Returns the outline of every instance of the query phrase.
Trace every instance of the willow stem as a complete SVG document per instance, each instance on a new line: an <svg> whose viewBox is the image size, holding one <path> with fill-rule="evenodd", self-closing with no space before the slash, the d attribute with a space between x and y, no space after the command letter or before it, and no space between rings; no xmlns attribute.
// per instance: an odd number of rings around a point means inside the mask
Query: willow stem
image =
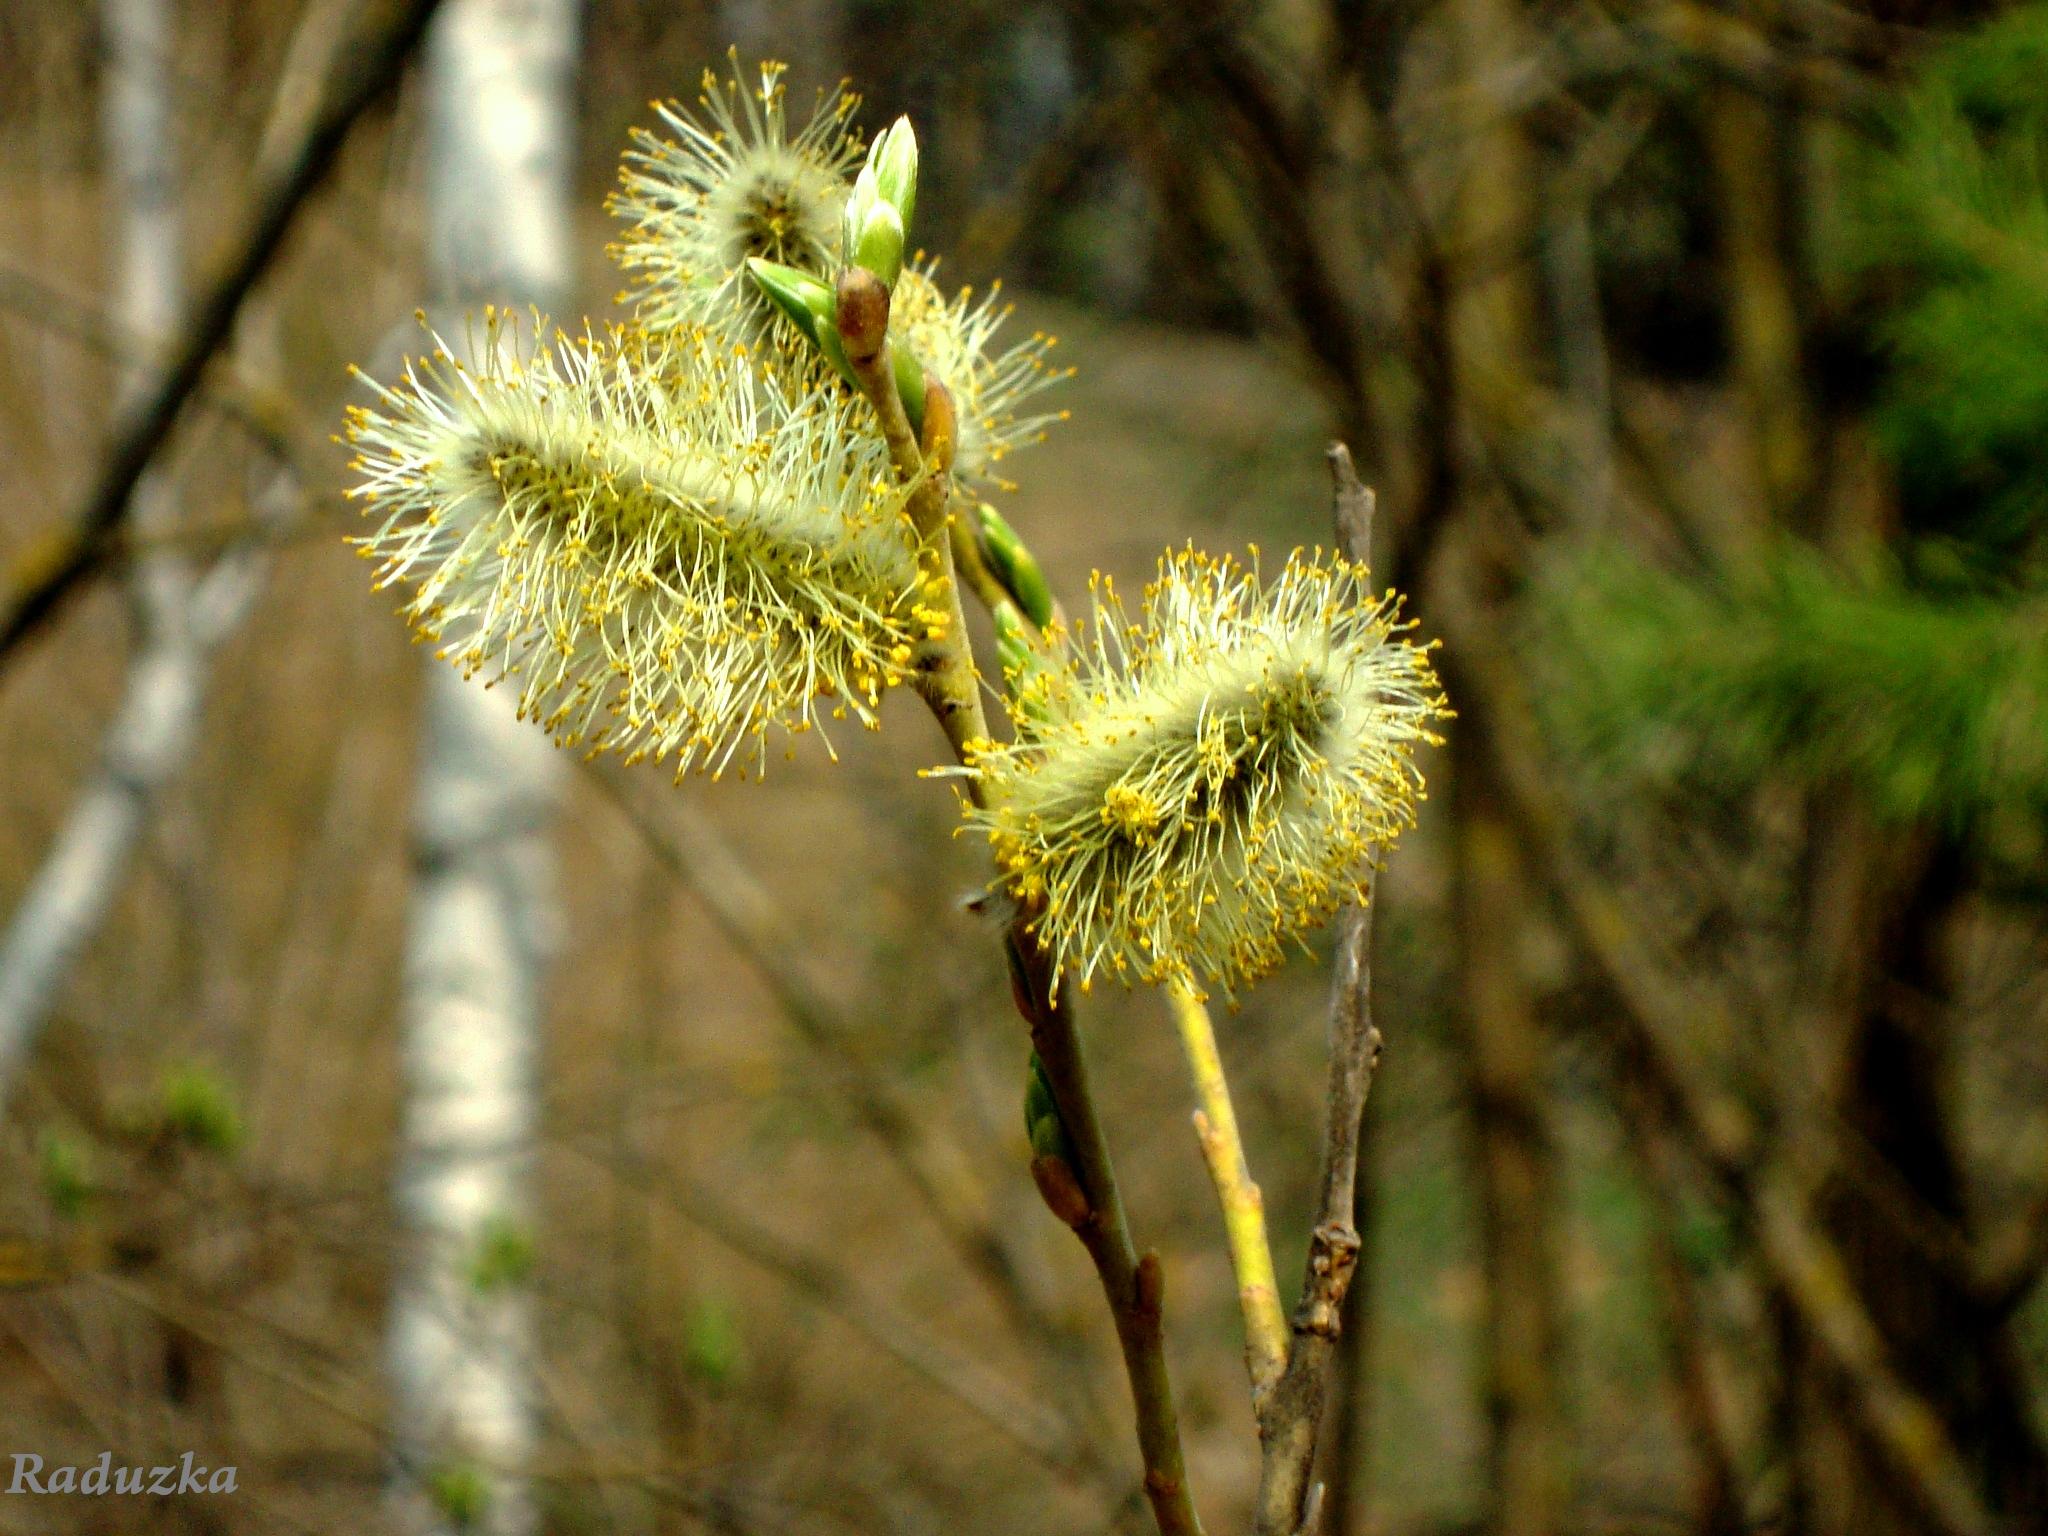
<svg viewBox="0 0 2048 1536"><path fill-rule="evenodd" d="M1320 1193L1300 1300L1289 1322L1292 1338L1282 1376L1255 1406L1261 1441L1261 1473L1254 1513L1253 1536L1317 1536L1324 1490L1312 1477L1346 1295L1358 1266L1363 1243L1353 1223L1363 1111L1378 1065L1383 1040L1371 1012L1371 939L1377 871L1377 851L1369 855L1362 901L1344 906L1338 918L1327 1027L1329 1066ZM1371 551L1374 496L1358 479L1347 446L1333 443L1327 455L1333 483L1333 521L1338 547L1362 565Z"/></svg>
<svg viewBox="0 0 2048 1536"><path fill-rule="evenodd" d="M873 409L898 476L908 488L907 510L931 574L927 595L942 617L915 656L913 684L936 716L957 758L965 760L968 744L990 738L978 677L968 643L949 534L950 470L956 425L950 396L941 383L928 378L923 445L913 433L887 358L890 293L871 273L850 267L839 279L838 320L842 345L857 382Z"/></svg>
<svg viewBox="0 0 2048 1536"><path fill-rule="evenodd" d="M1025 1019L1079 1166L1076 1171L1088 1208L1072 1226L1096 1268L1115 1323L1131 1389L1144 1472L1144 1489L1161 1536L1202 1536L1189 1489L1163 1335L1163 1272L1157 1253L1136 1254L1109 1149L1096 1108L1081 1038L1072 1010L1054 994L1052 964L1027 927L1033 914L1027 910L1014 918L1006 938L1017 1005Z"/></svg>
<svg viewBox="0 0 2048 1536"><path fill-rule="evenodd" d="M1076 1157L1087 1206L1073 1226L1096 1269L1113 1316L1132 1392L1146 1494L1161 1536L1203 1536L1190 1496L1163 1336L1163 1277L1156 1253L1138 1257L1129 1232L1115 1171L1089 1081L1082 1041L1072 1011L1056 1001L1052 965L1029 930L1033 913L1026 908L1013 915L1005 936L1017 1007L1026 1021ZM928 380L923 445L913 434L886 358L890 292L871 274L853 267L838 279L838 318L841 340L856 381L873 409L899 478L909 489L908 509L923 549L938 577L930 596L946 616L917 659L916 685L945 732L956 758L965 763L970 745L989 736L955 576L949 529L949 475L954 425L950 398L938 381ZM986 791L970 779L970 792L979 806Z"/></svg>
<svg viewBox="0 0 2048 1536"><path fill-rule="evenodd" d="M1211 1017L1204 1003L1185 984L1174 982L1166 990L1201 1105L1192 1115L1196 1133L1224 1218L1230 1258L1237 1284L1246 1337L1245 1353L1255 1406L1263 1401L1286 1368L1289 1329L1281 1308L1260 1187L1251 1177Z"/></svg>

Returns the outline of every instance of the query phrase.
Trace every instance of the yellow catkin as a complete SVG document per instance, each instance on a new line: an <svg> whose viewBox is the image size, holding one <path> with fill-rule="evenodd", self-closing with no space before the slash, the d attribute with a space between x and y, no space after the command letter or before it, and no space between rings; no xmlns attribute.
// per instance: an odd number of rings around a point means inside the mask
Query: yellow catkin
<svg viewBox="0 0 2048 1536"><path fill-rule="evenodd" d="M1367 858L1410 824L1424 785L1413 755L1447 711L1425 648L1410 641L1393 597L1374 599L1362 566L1297 551L1270 586L1251 568L1189 548L1164 557L1133 622L1108 578L1093 580L1094 619L1064 662L1021 683L1015 743L979 745L965 770L982 781L987 807L966 814L990 839L1002 885L1035 911L1035 933L1060 966L1087 987L1096 977L1233 988L1274 968L1294 941L1362 891Z"/></svg>
<svg viewBox="0 0 2048 1536"><path fill-rule="evenodd" d="M745 83L734 51L728 79L706 70L695 110L674 102L653 104L667 134L636 129L610 207L627 225L612 254L638 282L631 296L639 322L651 330L702 327L755 338L767 333L770 306L747 275L745 262L754 256L825 276L836 266L848 174L862 161L862 143L850 120L860 100L842 88L823 96L808 123L792 135L787 122L783 64L763 62L754 85Z"/></svg>
<svg viewBox="0 0 2048 1536"><path fill-rule="evenodd" d="M408 584L407 616L465 672L515 684L522 710L567 746L675 761L678 770L762 767L770 730L798 734L818 724L819 709L873 726L881 690L901 680L918 637L919 570L901 502L879 443L852 418L852 404L700 331L671 333L658 343L626 331L518 346L503 315L491 314L459 363L443 342L350 418L360 480L352 491L378 523L356 542L379 566L379 584Z"/></svg>

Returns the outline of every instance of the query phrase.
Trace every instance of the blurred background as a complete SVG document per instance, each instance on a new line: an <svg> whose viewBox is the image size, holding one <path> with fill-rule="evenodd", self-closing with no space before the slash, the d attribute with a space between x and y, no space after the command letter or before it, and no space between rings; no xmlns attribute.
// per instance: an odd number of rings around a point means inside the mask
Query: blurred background
<svg viewBox="0 0 2048 1536"><path fill-rule="evenodd" d="M1380 883L1375 1001L1388 1052L1366 1115L1365 1239L1325 1458L1329 1533L2015 1533L2048 1530L2048 1029L2048 571L2048 8L1884 0L1559 0L855 0L12 0L0 18L0 535L11 620L0 656L0 1446L64 1464L235 1466L235 1494L167 1499L0 1496L0 1532L1138 1532L1147 1528L1114 1343L1089 1266L1031 1189L1020 1109L1025 1053L992 932L961 903L984 879L916 700L749 785L620 772L547 753L430 672L352 551L339 427L353 361L388 377L417 305L538 301L564 320L620 314L604 201L629 132L733 47L790 62L792 103L848 77L870 133L908 111L925 150L917 236L952 285L1005 281L1016 333L1056 332L1071 419L1015 461L1005 507L1072 602L1093 567L1139 583L1168 543L1284 549L1329 538L1325 444L1342 436L1379 494L1377 573L1408 593L1458 712L1424 815ZM1160 1251L1192 1482L1211 1532L1245 1528L1258 1462L1233 1287L1162 1000L1099 987L1084 1011L1137 1240ZM1320 944L1218 1021L1286 1289L1301 1271L1320 1140L1327 954Z"/></svg>

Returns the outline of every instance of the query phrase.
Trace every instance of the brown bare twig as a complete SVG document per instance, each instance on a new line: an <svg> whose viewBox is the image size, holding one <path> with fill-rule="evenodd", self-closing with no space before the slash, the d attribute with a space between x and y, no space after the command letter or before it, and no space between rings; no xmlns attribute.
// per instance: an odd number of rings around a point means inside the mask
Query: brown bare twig
<svg viewBox="0 0 2048 1536"><path fill-rule="evenodd" d="M1074 1169L1081 1199L1072 1211L1063 1213L1094 1264L1113 1316L1132 1392L1144 1473L1143 1487L1161 1536L1201 1536L1202 1529L1191 1500L1163 1336L1163 1274L1157 1253L1136 1254L1110 1153L1095 1103L1076 1022L1065 1000L1054 996L1051 964L1020 916L1005 935L1014 989L1079 1166Z"/></svg>
<svg viewBox="0 0 2048 1536"><path fill-rule="evenodd" d="M1320 1523L1321 1490L1310 1482L1345 1300L1362 1247L1353 1220L1361 1118L1381 1053L1382 1039L1370 1011L1372 899L1377 869L1368 872L1365 901L1345 907L1339 917L1329 1014L1329 1072L1320 1193L1301 1299L1291 1320L1293 1341L1284 1372L1256 1411L1263 1447L1254 1529L1258 1536L1311 1536ZM1329 448L1336 539L1350 557L1363 563L1370 554L1374 495L1358 481L1348 448L1339 442Z"/></svg>

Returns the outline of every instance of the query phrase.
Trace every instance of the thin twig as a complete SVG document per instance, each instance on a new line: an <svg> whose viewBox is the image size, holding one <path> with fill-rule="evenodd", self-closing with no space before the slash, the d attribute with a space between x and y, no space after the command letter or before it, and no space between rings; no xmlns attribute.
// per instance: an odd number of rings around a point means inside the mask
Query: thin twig
<svg viewBox="0 0 2048 1536"><path fill-rule="evenodd" d="M927 376L923 445L914 436L887 357L890 293L877 278L859 268L849 268L841 277L838 296L840 333L850 365L873 408L898 475L908 488L908 511L931 574L926 595L943 603L942 617L916 655L913 683L940 723L956 756L964 760L969 744L989 737L979 683L968 644L948 533L950 518L949 471L955 440L951 401L942 383Z"/></svg>
<svg viewBox="0 0 2048 1536"><path fill-rule="evenodd" d="M1138 1257L1130 1235L1114 1167L1089 1081L1084 1051L1073 1012L1057 997L1052 966L1030 931L1031 911L1015 912L1005 934L1016 1005L1026 1020L1064 1128L1074 1148L1082 1202L1069 1220L1097 1270L1117 1331L1133 1396L1145 1491L1161 1536L1202 1536L1189 1491L1162 1326L1163 1276L1156 1253ZM925 590L929 599L944 603L943 618L916 658L914 684L938 720L957 759L966 762L972 744L989 736L948 545L949 477L954 425L950 399L941 383L927 376L923 444L913 436L887 357L889 292L874 276L854 267L840 275L837 324L849 365L875 414L899 478L908 489L910 517L934 577ZM980 802L982 786L970 778L968 791Z"/></svg>
<svg viewBox="0 0 2048 1536"><path fill-rule="evenodd" d="M129 369L159 356L158 338L139 335L107 315L97 303L12 266L0 265L0 306L36 327L73 339L86 349ZM245 369L224 364L214 372L194 402L229 421L274 456L290 463L303 479L312 480L313 444L290 397L282 390L251 377Z"/></svg>
<svg viewBox="0 0 2048 1536"><path fill-rule="evenodd" d="M1192 1116L1196 1133L1224 1218L1227 1241L1246 1332L1245 1356L1255 1404L1262 1401L1282 1375L1288 1355L1288 1327L1281 1309L1261 1190L1250 1174L1211 1018L1206 1005L1185 985L1173 982L1166 989L1201 1104Z"/></svg>
<svg viewBox="0 0 2048 1536"><path fill-rule="evenodd" d="M0 623L0 656L8 654L55 612L98 567L144 473L168 437L215 356L229 340L241 306L275 260L299 211L328 175L355 123L393 89L441 0L407 0L382 30L360 43L337 91L309 128L297 154L260 189L249 221L208 284L169 363L124 419L92 489L55 548L42 554L17 588Z"/></svg>
<svg viewBox="0 0 2048 1536"><path fill-rule="evenodd" d="M1144 1489L1161 1536L1201 1536L1202 1529L1191 1500L1163 1337L1163 1274L1157 1254L1148 1250L1140 1259L1132 1242L1111 1157L1089 1081L1088 1070L1075 1019L1064 998L1055 995L1050 961L1019 917L1005 935L1017 1004L1030 1026L1031 1037L1079 1165L1074 1171L1085 1203L1069 1222L1095 1265L1115 1322L1132 1392L1144 1473Z"/></svg>
<svg viewBox="0 0 2048 1536"><path fill-rule="evenodd" d="M1320 1488L1311 1492L1310 1483L1345 1297L1356 1267L1361 1244L1353 1220L1361 1119L1383 1045L1370 1011L1372 898L1378 872L1368 869L1364 902L1347 905L1339 915L1328 1023L1329 1069L1320 1196L1301 1299L1291 1320L1294 1341L1283 1373L1258 1413L1263 1459L1253 1528L1259 1536L1308 1536L1320 1522ZM1370 553L1375 498L1358 480L1347 446L1336 442L1327 452L1333 483L1333 518L1337 542L1349 557L1363 563Z"/></svg>

